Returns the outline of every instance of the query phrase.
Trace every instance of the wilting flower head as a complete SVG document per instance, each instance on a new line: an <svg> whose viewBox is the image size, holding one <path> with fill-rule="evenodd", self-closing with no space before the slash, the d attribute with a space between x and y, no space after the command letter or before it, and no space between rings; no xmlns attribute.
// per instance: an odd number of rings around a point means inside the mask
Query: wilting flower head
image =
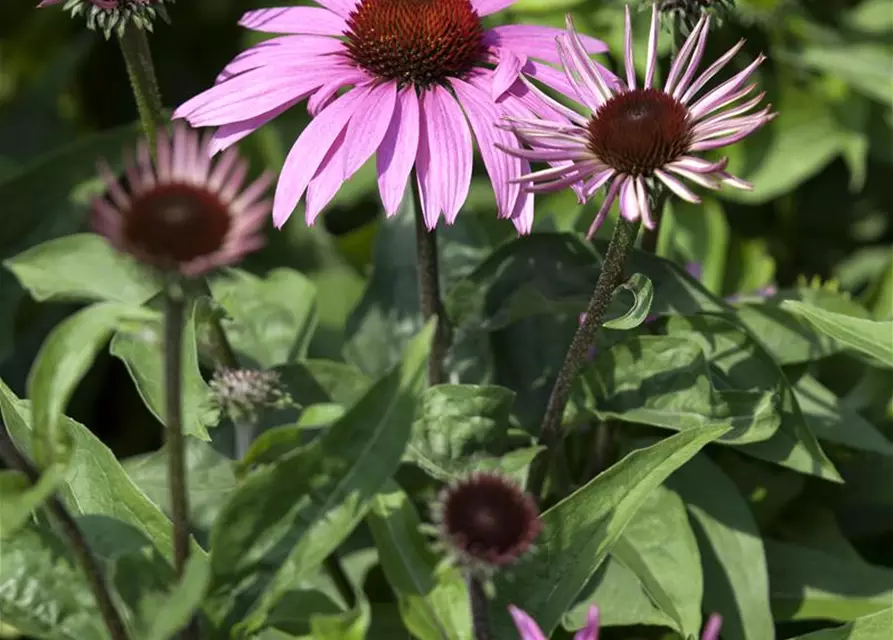
<svg viewBox="0 0 893 640"><path fill-rule="evenodd" d="M442 490L434 509L434 517L439 525L441 539L449 550L455 554L460 564L467 569L488 571L511 564L529 550L542 525L534 499L513 481L497 473L479 472L453 483Z"/></svg>
<svg viewBox="0 0 893 640"><path fill-rule="evenodd" d="M85 14L88 28L101 30L108 38L113 31L121 34L129 22L140 28L151 31L156 18L160 17L168 22L169 18L164 3L169 1L173 4L174 0L44 0L38 4L38 8L59 4L63 4L63 8L73 16Z"/></svg>
<svg viewBox="0 0 893 640"><path fill-rule="evenodd" d="M537 624L527 613L516 607L510 606L509 611L513 618L520 635L520 640L547 640L546 636ZM599 632L599 608L593 605L588 612L586 625L574 635L574 640L598 640ZM719 632L723 619L717 614L711 614L704 629L700 640L719 640Z"/></svg>
<svg viewBox="0 0 893 640"><path fill-rule="evenodd" d="M551 191L582 183L581 200L586 201L605 185L608 193L587 235L591 236L600 225L615 199L619 198L621 215L629 221L642 219L647 228L655 227L649 200L650 187L659 183L689 202L700 203L700 198L683 183L682 178L714 190L725 184L746 190L752 186L726 172L727 158L713 163L691 154L730 145L746 137L774 117L769 106L752 113L765 94L750 97L757 85L745 83L765 57L760 56L746 68L707 92L704 88L744 45L742 40L699 75L695 76L706 44L710 18L703 15L674 60L663 90L652 86L657 63L658 7L653 4L645 82L640 88L637 84L634 66L629 6L626 10L625 60L626 82L616 89L610 86L582 50L579 39L568 17L567 32L558 38L557 45L568 80L575 90L572 95L592 112L586 117L569 109L563 110L573 125L533 119L509 118L509 127L530 146L530 150L505 149L509 154L536 161L566 161L563 165L521 176L527 191Z"/></svg>
<svg viewBox="0 0 893 640"><path fill-rule="evenodd" d="M237 56L218 76L216 85L179 106L173 117L186 119L194 126L217 126L213 150L226 148L305 98L313 120L300 135L286 158L275 195L273 215L275 225L282 226L306 193L306 220L311 224L343 184L376 152L379 191L387 214L394 215L400 205L411 170L415 167L425 223L433 229L441 215L451 224L467 198L471 176L473 133L491 180L500 217L511 218L520 232L530 231L534 200L511 180L529 171L528 161L499 153L494 145L518 146L512 134L496 126L502 115L564 119L548 101L542 101L517 79L521 76L533 78L564 93L571 90L562 74L545 63L559 63L554 44L558 29L525 25L506 25L484 30L480 18L512 5L516 0L315 0L318 5L258 10L246 13L239 24L254 30L288 35L267 40ZM583 36L579 46L592 53L607 50L602 42Z"/></svg>
<svg viewBox="0 0 893 640"><path fill-rule="evenodd" d="M155 161L151 157L148 144L144 141L138 146L136 159L128 158L125 171L127 186L123 185L103 161L98 168L108 188L107 196L93 202L93 228L117 249L151 266L189 276L197 276L213 268L233 263L264 244L259 231L270 208L269 200L261 200L270 182L269 176L263 176L243 190L248 164L239 158L235 149L229 151L214 163L209 154L209 139L200 140L198 133L181 124L175 126L172 139L165 134L159 135Z"/></svg>

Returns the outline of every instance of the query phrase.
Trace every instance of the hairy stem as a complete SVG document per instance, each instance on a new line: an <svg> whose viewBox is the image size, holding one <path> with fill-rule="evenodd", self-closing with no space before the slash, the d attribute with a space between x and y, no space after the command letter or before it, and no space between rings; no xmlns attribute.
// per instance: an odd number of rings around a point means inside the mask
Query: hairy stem
<svg viewBox="0 0 893 640"><path fill-rule="evenodd" d="M444 361L451 340L450 327L440 292L438 251L436 233L436 229L428 230L425 225L415 169L410 176L416 232L417 270L421 313L426 322L433 316L437 318L437 325L431 348L428 369L428 379L430 387L445 382Z"/></svg>
<svg viewBox="0 0 893 640"><path fill-rule="evenodd" d="M131 23L118 38L131 84L143 131L153 151L159 128L165 120L159 87L156 77L146 32Z"/></svg>
<svg viewBox="0 0 893 640"><path fill-rule="evenodd" d="M639 223L627 221L619 216L592 296L584 318L574 336L551 393L540 431L539 444L546 447L546 454L535 460L531 468L527 489L534 497L539 497L560 440L562 418L575 378L586 359L587 353L593 344L602 319L617 286L621 284L624 269L638 230Z"/></svg>
<svg viewBox="0 0 893 640"><path fill-rule="evenodd" d="M189 528L187 486L185 462L185 443L182 427L182 338L184 326L186 304L181 292L172 287L165 293L164 360L166 431L167 436L168 470L173 525L174 565L178 575L182 575L189 551Z"/></svg>
<svg viewBox="0 0 893 640"><path fill-rule="evenodd" d="M490 640L492 636L490 629L490 624L488 614L488 600L483 585L480 580L472 575L468 575L467 580L472 617L473 629L473 636L475 640Z"/></svg>
<svg viewBox="0 0 893 640"><path fill-rule="evenodd" d="M53 494L48 499L45 506L51 515L57 522L63 534L67 539L85 574L98 606L102 617L112 640L127 640L128 636L123 621L115 607L104 575L99 564L93 555L77 523L57 495ZM39 471L17 448L4 425L0 424L0 456L7 466L24 474L33 485L39 481Z"/></svg>

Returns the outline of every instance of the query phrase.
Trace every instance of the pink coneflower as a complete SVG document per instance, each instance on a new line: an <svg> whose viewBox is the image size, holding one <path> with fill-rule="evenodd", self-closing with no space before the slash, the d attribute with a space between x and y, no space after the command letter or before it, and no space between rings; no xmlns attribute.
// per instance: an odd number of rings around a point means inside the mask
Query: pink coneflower
<svg viewBox="0 0 893 640"><path fill-rule="evenodd" d="M172 139L163 134L158 137L156 159L152 160L147 142L138 146L136 160L128 159L125 171L128 184L126 189L103 161L98 167L108 189L108 199L100 198L93 202L93 228L117 249L153 267L190 276L200 275L216 267L234 263L246 254L262 246L264 240L258 233L270 208L269 200L261 200L270 182L269 176L262 177L243 190L248 164L239 158L235 149L228 151L215 163L209 155L210 139L200 140L197 133L181 124L175 127Z"/></svg>
<svg viewBox="0 0 893 640"><path fill-rule="evenodd" d="M534 620L524 611L511 605L509 609L520 635L520 640L547 640L546 636ZM588 612L586 625L574 635L574 640L598 640L599 632L599 612L598 607L593 605ZM715 613L710 616L701 636L701 640L719 640L719 632L722 622L722 617Z"/></svg>
<svg viewBox="0 0 893 640"><path fill-rule="evenodd" d="M695 75L706 44L710 17L702 16L675 58L663 89L652 87L657 62L658 8L653 4L645 83L637 87L632 51L632 35L629 6L626 10L625 60L626 80L616 89L609 86L588 58L568 16L567 31L556 40L567 78L574 89L573 95L593 113L586 117L566 108L563 112L573 124L564 125L543 120L512 118L508 127L530 146L530 150L505 149L511 155L534 161L568 161L565 165L528 174L520 178L530 192L550 191L581 184L580 200L586 201L605 185L608 191L605 200L588 232L589 237L597 230L614 201L619 198L621 215L630 222L641 218L647 228L655 228L649 200L650 187L660 184L688 202L698 203L701 199L683 183L682 177L711 190L725 184L747 190L752 185L725 172L727 158L713 163L691 154L727 146L746 137L774 117L769 106L752 113L764 96L763 92L749 98L757 84L744 84L764 59L762 55L740 72L710 91L703 91L709 82L745 44L740 41L699 76Z"/></svg>
<svg viewBox="0 0 893 640"><path fill-rule="evenodd" d="M86 15L88 29L93 29L97 28L104 32L107 38L114 31L121 33L127 25L131 23L140 28L151 30L154 22L157 17L169 20L164 5L165 1L173 4L174 0L43 0L38 4L38 8L62 4L64 10L68 11L72 16Z"/></svg>
<svg viewBox="0 0 893 640"><path fill-rule="evenodd" d="M457 481L443 489L434 508L434 519L438 522L443 543L465 569L488 572L513 563L531 548L533 541L540 532L542 525L536 505L532 497L513 481L497 473L479 472Z"/></svg>
<svg viewBox="0 0 893 640"><path fill-rule="evenodd" d="M173 115L197 126L216 126L213 150L224 149L305 98L314 118L298 138L285 161L275 195L273 217L276 226L284 224L306 192L306 220L311 224L344 182L377 151L378 186L387 215L397 212L411 171L415 166L425 223L433 229L441 215L453 223L466 198L470 184L473 133L493 185L500 217L511 218L522 232L529 231L532 220L532 198L511 181L530 170L527 161L497 152L495 145L518 146L512 134L496 126L502 115L563 119L550 100L541 101L518 77L527 76L565 93L571 90L561 73L545 63L559 63L554 44L558 29L524 25L507 25L484 30L480 18L511 6L515 0L316 0L320 7L302 6L246 12L239 24L254 30L288 35L268 40L238 55L221 73L215 86L181 105ZM585 51L596 53L607 49L601 41L586 37L578 41Z"/></svg>

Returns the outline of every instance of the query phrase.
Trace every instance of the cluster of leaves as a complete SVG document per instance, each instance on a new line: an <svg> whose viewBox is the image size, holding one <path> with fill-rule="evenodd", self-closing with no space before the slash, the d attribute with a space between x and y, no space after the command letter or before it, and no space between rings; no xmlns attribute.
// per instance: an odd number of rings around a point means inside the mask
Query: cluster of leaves
<svg viewBox="0 0 893 640"><path fill-rule="evenodd" d="M411 214L376 219L374 171L364 170L341 192L322 229L290 224L247 269L220 273L190 309L184 352L184 402L194 546L189 570L179 582L173 576L165 450L152 451L162 410L157 279L82 230L86 201L97 189L91 162L102 155L112 160L137 137L133 126L75 137L70 121L59 117L57 96L88 51L74 42L27 91L14 89L39 58L24 35L7 42L25 53L0 84L0 99L9 94L0 123L0 252L0 414L13 439L46 473L35 487L11 471L0 471L0 635L85 640L107 637L85 578L58 532L37 507L55 490L78 521L108 577L133 638L160 640L198 613L210 637L467 639L471 636L466 587L457 570L441 563L419 526L429 519L430 500L443 483L475 469L498 469L524 482L531 460L542 454L535 437L552 382L597 277L605 243L580 240L591 215L565 194L539 200L536 234L518 240L495 217L486 181L474 185L467 210L440 235L444 285L455 340L447 362L452 384L427 389L424 377L430 333L418 314ZM724 615L724 639L885 640L893 623L893 493L893 270L889 190L891 111L889 66L893 29L886 0L826 4L818 15L789 2L738 0L738 13L710 46L720 50L743 30L772 60L760 79L782 114L770 127L734 150L733 168L757 185L752 193L725 192L698 208L673 202L657 257L638 252L564 417L568 435L558 466L550 473L543 531L532 554L498 579L491 609L495 638L518 637L505 611L509 602L525 608L556 638L568 638L598 602L607 634L696 638L706 611ZM210 321L220 317L243 365L275 371L301 408L271 412L244 461L231 460L232 425L210 403ZM622 51L618 8L597 1L519 0L515 17L560 25L562 11L573 9L578 25ZM245 142L259 164L275 168L296 126L286 118ZM189 66L185 42L159 50L163 81L166 54ZM194 6L196 34L215 18ZM346 581L330 571L332 557L345 567ZM817 272L840 283L797 278ZM81 109L107 99L85 94ZM776 282L773 295L749 295ZM178 78L197 84L189 67ZM700 264L697 280L683 266Z"/></svg>

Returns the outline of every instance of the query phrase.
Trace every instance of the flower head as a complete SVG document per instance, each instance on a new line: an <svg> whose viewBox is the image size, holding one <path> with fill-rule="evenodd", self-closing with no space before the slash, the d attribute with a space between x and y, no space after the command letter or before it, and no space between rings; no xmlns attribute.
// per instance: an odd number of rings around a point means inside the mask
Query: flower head
<svg viewBox="0 0 893 640"><path fill-rule="evenodd" d="M85 15L88 28L101 30L108 39L113 31L119 34L131 23L138 27L151 31L155 20L160 17L166 21L170 21L164 3L175 0L44 0L38 4L38 8L60 4L64 3L63 8L73 16Z"/></svg>
<svg viewBox="0 0 893 640"><path fill-rule="evenodd" d="M563 112L573 124L564 125L552 121L510 118L507 126L530 146L530 150L504 149L512 155L535 161L564 161L560 166L523 175L519 180L530 191L551 191L575 185L583 202L605 186L608 194L589 231L589 237L597 230L615 200L619 198L621 215L629 221L642 219L647 228L654 228L649 193L658 183L689 202L700 203L700 198L682 182L682 177L706 188L717 189L723 184L749 190L750 184L726 173L727 158L714 163L692 155L698 152L721 148L743 139L774 117L769 105L753 113L765 94L750 97L757 85L745 83L765 57L760 56L746 68L707 92L704 88L744 45L742 40L699 75L695 76L706 45L710 16L702 16L674 60L663 89L652 86L657 62L658 6L654 4L652 14L645 82L638 87L633 62L632 35L628 5L626 10L625 81L616 88L610 86L582 50L579 38L568 16L567 32L558 38L558 49L573 96L592 111L588 117L567 109Z"/></svg>
<svg viewBox="0 0 893 640"><path fill-rule="evenodd" d="M255 423L262 410L268 407L283 408L292 404L290 396L284 389L277 372L248 369L234 369L224 368L217 371L210 383L214 398L217 403L234 422L242 422Z"/></svg>
<svg viewBox="0 0 893 640"><path fill-rule="evenodd" d="M520 634L520 640L547 640L546 636L534 620L524 611L514 606L509 606L509 611ZM599 632L599 608L593 604L588 612L586 625L575 634L574 640L598 640ZM719 632L723 618L714 612L709 618L702 632L701 640L719 640Z"/></svg>
<svg viewBox="0 0 893 640"><path fill-rule="evenodd" d="M313 119L300 135L285 160L275 197L273 215L275 225L282 226L306 195L305 217L311 224L348 179L375 153L380 195L387 215L396 214L411 173L415 169L425 222L433 229L441 216L453 223L467 196L471 177L474 137L492 183L500 216L511 219L522 233L532 225L533 199L512 180L531 170L526 160L499 153L494 144L518 148L516 137L496 125L503 115L565 120L550 100L542 100L518 78L531 78L564 93L571 90L564 76L546 63L559 63L554 44L558 29L525 25L508 25L485 29L480 18L512 5L516 0L316 0L317 5L258 10L246 13L239 24L254 30L287 35L267 40L237 56L219 75L215 86L185 102L173 114L197 126L216 126L213 150L226 148L304 99ZM578 42L589 54L606 51L604 43L586 36ZM597 66L610 79L610 73Z"/></svg>
<svg viewBox="0 0 893 640"><path fill-rule="evenodd" d="M736 0L658 0L658 7L661 13L674 20L678 20L678 24L684 28L685 33L689 33L701 17L710 12L720 20L734 8Z"/></svg>
<svg viewBox="0 0 893 640"><path fill-rule="evenodd" d="M125 171L128 185L124 187L104 162L98 167L108 189L107 196L93 202L93 228L117 249L151 266L189 276L197 276L217 267L233 263L264 244L259 232L271 204L261 199L270 182L268 175L262 177L243 190L248 164L239 158L234 148L214 163L208 154L209 140L200 140L198 134L182 124L174 127L173 137L159 136L155 161L151 157L148 144L144 142L138 146L136 159L128 158Z"/></svg>
<svg viewBox="0 0 893 640"><path fill-rule="evenodd" d="M529 550L542 525L534 500L511 480L497 473L478 472L443 489L435 507L435 519L439 524L441 539L457 557L461 565L468 569L488 571L511 564Z"/></svg>

